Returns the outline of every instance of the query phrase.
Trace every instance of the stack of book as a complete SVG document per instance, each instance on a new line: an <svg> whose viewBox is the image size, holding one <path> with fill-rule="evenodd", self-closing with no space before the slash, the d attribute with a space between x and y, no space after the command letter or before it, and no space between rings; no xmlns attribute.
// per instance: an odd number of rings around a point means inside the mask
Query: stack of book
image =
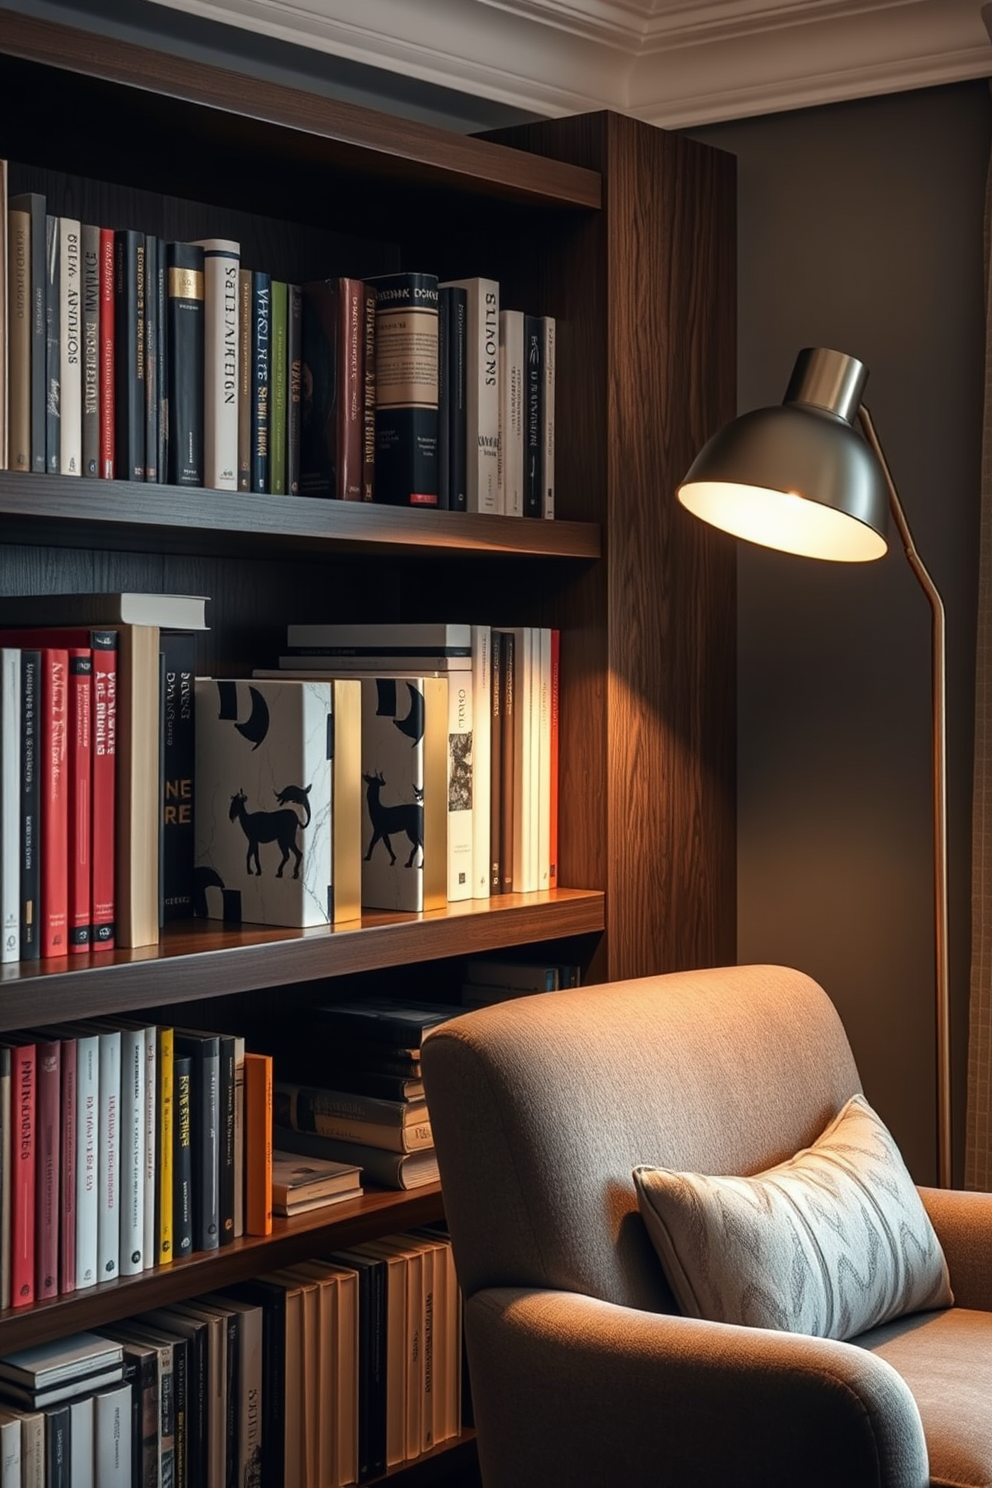
<svg viewBox="0 0 992 1488"><path fill-rule="evenodd" d="M336 1162L321 1158L305 1157L275 1149L272 1160L272 1205L274 1214L288 1217L362 1196L361 1171L356 1164Z"/></svg>
<svg viewBox="0 0 992 1488"><path fill-rule="evenodd" d="M121 1345L97 1333L80 1333L0 1357L0 1440L2 1444L3 1482L58 1485L75 1483L99 1483L100 1488L132 1488L132 1389L127 1381Z"/></svg>
<svg viewBox="0 0 992 1488"><path fill-rule="evenodd" d="M275 1051L274 1142L277 1148L311 1158L358 1164L367 1180L390 1188L409 1189L438 1180L438 1169L420 1064L420 1044L426 1031L458 1013L458 1007L432 1003L410 1003L380 995L363 1000L326 1003L309 1010L293 1043Z"/></svg>
<svg viewBox="0 0 992 1488"><path fill-rule="evenodd" d="M485 1006L523 996L555 991L578 986L582 972L578 964L536 960L531 958L477 957L467 959L462 971L461 998L464 1007Z"/></svg>

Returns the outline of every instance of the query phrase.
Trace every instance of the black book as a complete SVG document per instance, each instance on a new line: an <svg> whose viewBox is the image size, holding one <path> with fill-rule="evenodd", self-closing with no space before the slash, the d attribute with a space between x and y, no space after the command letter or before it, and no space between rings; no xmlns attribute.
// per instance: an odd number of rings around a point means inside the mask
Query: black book
<svg viewBox="0 0 992 1488"><path fill-rule="evenodd" d="M461 286L445 285L439 292L442 303L447 302L448 307L446 332L448 375L446 408L441 412L446 424L449 470L449 505L452 510L467 510L467 374L468 358L467 335L467 291Z"/></svg>
<svg viewBox="0 0 992 1488"><path fill-rule="evenodd" d="M544 370L543 329L541 316L524 315L524 454L523 515L529 517L541 517L544 473Z"/></svg>
<svg viewBox="0 0 992 1488"><path fill-rule="evenodd" d="M437 473L438 507L442 509L450 509L450 423L449 414L450 392L450 339L451 287L439 289L438 308L438 418Z"/></svg>
<svg viewBox="0 0 992 1488"><path fill-rule="evenodd" d="M70 1448L71 1410L67 1402L45 1409L45 1488L70 1488Z"/></svg>
<svg viewBox="0 0 992 1488"><path fill-rule="evenodd" d="M251 353L252 378L251 395L251 491L265 494L269 489L269 452L271 384L271 275L263 271L252 271Z"/></svg>
<svg viewBox="0 0 992 1488"><path fill-rule="evenodd" d="M140 1488L157 1488L159 1477L159 1441L160 1421L159 1364L157 1351L153 1345L121 1339L125 1365L124 1379L130 1383L132 1390L132 1482ZM113 1337L112 1327L105 1330Z"/></svg>
<svg viewBox="0 0 992 1488"><path fill-rule="evenodd" d="M166 482L168 477L168 429L169 425L168 382L169 356L168 297L168 268L165 242L159 238L155 279L149 286L149 297L154 297L157 329L155 376L158 396L157 439L156 461L159 481Z"/></svg>
<svg viewBox="0 0 992 1488"><path fill-rule="evenodd" d="M160 330L157 290L160 241L155 235L145 234L145 481L159 482L164 479L164 472L158 463L159 446L160 396L158 381L159 362L158 353Z"/></svg>
<svg viewBox="0 0 992 1488"><path fill-rule="evenodd" d="M161 629L160 646L164 658L162 724L162 865L161 886L163 922L193 917L192 890L195 843L194 836L195 686L197 638L194 632Z"/></svg>
<svg viewBox="0 0 992 1488"><path fill-rule="evenodd" d="M142 1319L127 1319L123 1326L129 1336L150 1342L160 1350L164 1348L171 1356L171 1370L160 1373L160 1384L164 1394L160 1399L161 1433L167 1442L170 1425L172 1435L173 1485L189 1484L189 1380L190 1376L189 1343L186 1338L172 1330L153 1325Z"/></svg>
<svg viewBox="0 0 992 1488"><path fill-rule="evenodd" d="M114 413L115 435L115 472L118 478L139 481L145 480L146 378L145 340L145 248L144 233L123 228L115 232L114 313L114 359L115 381Z"/></svg>
<svg viewBox="0 0 992 1488"><path fill-rule="evenodd" d="M287 383L286 472L286 490L288 494L299 495L300 483L301 400L302 394L302 320L303 298L301 285L290 282L287 286Z"/></svg>
<svg viewBox="0 0 992 1488"><path fill-rule="evenodd" d="M46 217L46 263L45 296L46 346L45 381L45 429L46 471L51 474L59 474L60 459L61 309L61 263L59 218L49 213Z"/></svg>
<svg viewBox="0 0 992 1488"><path fill-rule="evenodd" d="M221 1246L232 1244L235 1237L235 1075L236 1038L228 1034L219 1034L219 1100L220 1122L218 1194L219 1224L219 1242Z"/></svg>
<svg viewBox="0 0 992 1488"><path fill-rule="evenodd" d="M359 1038L399 1047L419 1049L424 1032L464 1010L451 1005L433 1002L410 1001L384 996L371 996L353 1001L328 1002L309 1009L306 1015L307 1021L325 1033L346 1038Z"/></svg>
<svg viewBox="0 0 992 1488"><path fill-rule="evenodd" d="M81 229L82 291L82 475L92 478L99 477L100 449L100 363L99 330L100 308L100 227L83 224Z"/></svg>
<svg viewBox="0 0 992 1488"><path fill-rule="evenodd" d="M194 1236L193 1215L192 1124L192 1062L189 1057L176 1054L174 1058L173 1075L174 1107L173 1208L173 1254L182 1259L192 1253Z"/></svg>
<svg viewBox="0 0 992 1488"><path fill-rule="evenodd" d="M330 1260L358 1272L359 1312L359 1481L384 1474L386 1469L386 1330L387 1326L386 1303L387 1264L385 1260L346 1250L333 1254Z"/></svg>
<svg viewBox="0 0 992 1488"><path fill-rule="evenodd" d="M263 1312L262 1383L262 1461L261 1488L284 1488L285 1474L285 1426L286 1288L261 1277L224 1289L233 1297L261 1307Z"/></svg>
<svg viewBox="0 0 992 1488"><path fill-rule="evenodd" d="M377 352L375 500L386 504L436 507L438 503L438 405L437 378L438 276L412 272L375 277L366 281L376 290L376 337Z"/></svg>
<svg viewBox="0 0 992 1488"><path fill-rule="evenodd" d="M168 273L167 293L168 381L168 481L172 484L190 487L203 486L204 472L204 249L199 245L183 242L169 242L165 250Z"/></svg>
<svg viewBox="0 0 992 1488"><path fill-rule="evenodd" d="M190 1121L192 1141L193 1245L194 1250L206 1251L219 1248L219 1210L220 1100L219 1094L220 1054L218 1035L199 1031L175 1029L175 1053L191 1060L191 1102Z"/></svg>
<svg viewBox="0 0 992 1488"><path fill-rule="evenodd" d="M138 1315L137 1322L162 1331L164 1336L186 1342L186 1422L187 1488L213 1488L209 1483L209 1324L205 1321L167 1307Z"/></svg>
<svg viewBox="0 0 992 1488"><path fill-rule="evenodd" d="M41 737L41 652L37 649L21 649L22 682L21 743L21 901L20 956L21 960L35 960L40 958L40 805L41 801L38 751Z"/></svg>
<svg viewBox="0 0 992 1488"><path fill-rule="evenodd" d="M30 371L30 469L38 474L46 471L46 393L47 339L46 316L47 253L46 198L43 194L29 192L10 197L9 209L27 212L30 220L30 337L31 350Z"/></svg>

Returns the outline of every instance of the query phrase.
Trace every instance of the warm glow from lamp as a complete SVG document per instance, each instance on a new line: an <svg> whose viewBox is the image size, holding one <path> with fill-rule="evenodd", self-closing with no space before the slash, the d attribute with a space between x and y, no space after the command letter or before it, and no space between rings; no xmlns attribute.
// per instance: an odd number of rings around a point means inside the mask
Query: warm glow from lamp
<svg viewBox="0 0 992 1488"><path fill-rule="evenodd" d="M724 481L691 481L679 488L678 498L691 513L712 525L739 538L796 555L843 562L875 561L886 553L886 542L875 529L847 514L807 499L800 494Z"/></svg>

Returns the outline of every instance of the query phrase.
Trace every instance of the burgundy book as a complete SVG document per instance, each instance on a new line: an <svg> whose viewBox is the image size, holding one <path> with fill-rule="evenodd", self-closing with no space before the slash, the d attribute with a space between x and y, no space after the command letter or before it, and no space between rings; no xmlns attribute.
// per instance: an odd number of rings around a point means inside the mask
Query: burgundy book
<svg viewBox="0 0 992 1488"><path fill-rule="evenodd" d="M299 494L355 501L363 500L365 471L364 441L365 415L364 348L366 332L366 287L360 279L340 277L306 283L302 287L300 446Z"/></svg>
<svg viewBox="0 0 992 1488"><path fill-rule="evenodd" d="M92 651L87 647L69 647L69 673L67 759L69 775L68 806L68 946L70 953L81 953L90 949L92 910L91 857L92 767Z"/></svg>
<svg viewBox="0 0 992 1488"><path fill-rule="evenodd" d="M76 1167L78 1110L77 1093L77 1044L75 1038L64 1038L61 1042L60 1178L59 1231L59 1292L64 1295L76 1289Z"/></svg>
<svg viewBox="0 0 992 1488"><path fill-rule="evenodd" d="M32 1304L35 1297L35 1163L36 1083L36 1050L34 1044L11 1044L11 1110L12 1132L11 1169L11 1305L16 1308Z"/></svg>
<svg viewBox="0 0 992 1488"><path fill-rule="evenodd" d="M59 1243L61 1223L60 1202L60 1177L61 1044L58 1039L38 1040L36 1046L35 1216L35 1301L59 1294Z"/></svg>

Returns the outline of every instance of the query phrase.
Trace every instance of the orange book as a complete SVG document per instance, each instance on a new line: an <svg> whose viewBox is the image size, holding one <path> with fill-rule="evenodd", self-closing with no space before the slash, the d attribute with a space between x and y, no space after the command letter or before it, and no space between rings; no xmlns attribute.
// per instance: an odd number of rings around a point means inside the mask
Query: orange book
<svg viewBox="0 0 992 1488"><path fill-rule="evenodd" d="M272 1162L273 1056L246 1052L244 1067L245 1156L244 1194L245 1198L245 1234L267 1235L272 1232Z"/></svg>

